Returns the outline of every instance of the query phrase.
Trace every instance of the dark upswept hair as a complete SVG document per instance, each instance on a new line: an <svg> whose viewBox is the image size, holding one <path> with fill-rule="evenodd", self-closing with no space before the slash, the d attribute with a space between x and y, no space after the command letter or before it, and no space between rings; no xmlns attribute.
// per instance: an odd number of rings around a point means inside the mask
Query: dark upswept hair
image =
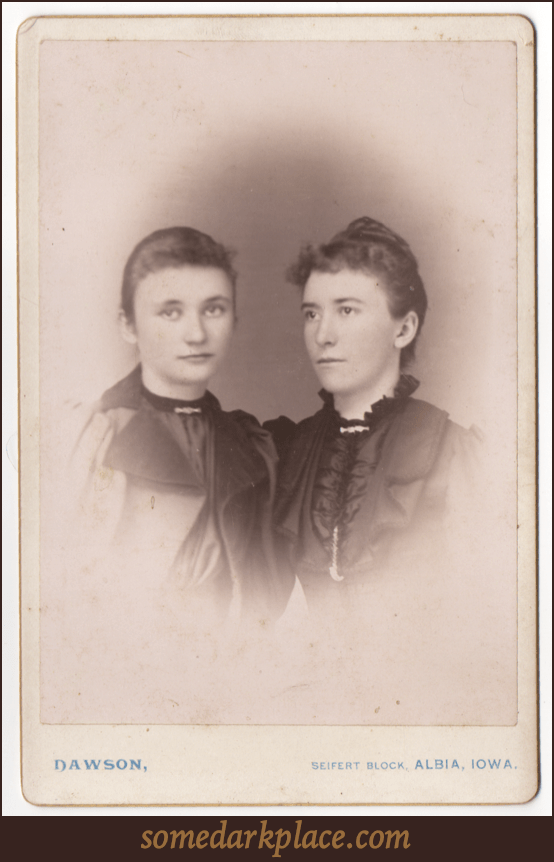
<svg viewBox="0 0 554 862"><path fill-rule="evenodd" d="M231 282L234 302L235 298L237 274L232 265L233 252L215 241L208 235L189 227L173 227L155 231L145 238L135 247L128 260L124 270L121 294L121 308L127 319L132 322L134 318L134 298L139 282L150 274L168 268L176 269L186 266L209 267L220 269L225 272Z"/></svg>
<svg viewBox="0 0 554 862"><path fill-rule="evenodd" d="M415 345L424 322L427 309L427 298L424 286L418 271L417 261L408 244L399 236L381 223L368 217L361 217L350 223L346 229L336 234L328 243L317 246L309 244L303 247L297 260L287 271L287 280L303 290L312 272L337 273L345 269L383 276L383 286L391 316L395 319L400 319L413 310L418 316L418 327L412 342L401 350L401 368L405 368L415 357Z"/></svg>

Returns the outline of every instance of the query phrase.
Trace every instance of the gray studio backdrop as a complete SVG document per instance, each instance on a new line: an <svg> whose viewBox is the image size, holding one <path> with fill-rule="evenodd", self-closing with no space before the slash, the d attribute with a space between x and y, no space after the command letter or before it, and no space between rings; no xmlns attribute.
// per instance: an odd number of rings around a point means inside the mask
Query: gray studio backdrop
<svg viewBox="0 0 554 862"><path fill-rule="evenodd" d="M134 367L133 350L119 338L116 319L122 269L133 246L150 231L170 225L192 225L236 249L239 278L239 322L230 359L211 387L226 409L242 407L262 420L285 412L296 420L318 409L317 382L304 353L297 291L285 282L284 272L305 240L324 241L354 218L366 214L382 221L408 239L419 261L431 304L414 372L422 381L420 396L448 410L457 422L504 430L506 446L513 438L516 386L515 343L516 275L515 267L516 151L515 47L510 43L290 42L45 42L41 45L40 102L41 245L40 249L42 418L65 397L94 398Z"/></svg>

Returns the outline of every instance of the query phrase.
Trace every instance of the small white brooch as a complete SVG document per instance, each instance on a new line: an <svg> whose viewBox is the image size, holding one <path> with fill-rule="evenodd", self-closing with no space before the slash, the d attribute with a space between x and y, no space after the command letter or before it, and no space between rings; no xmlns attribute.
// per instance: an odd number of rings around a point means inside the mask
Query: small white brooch
<svg viewBox="0 0 554 862"><path fill-rule="evenodd" d="M341 433L354 433L361 432L369 430L367 426L363 425L357 425L355 426L349 426L340 428Z"/></svg>

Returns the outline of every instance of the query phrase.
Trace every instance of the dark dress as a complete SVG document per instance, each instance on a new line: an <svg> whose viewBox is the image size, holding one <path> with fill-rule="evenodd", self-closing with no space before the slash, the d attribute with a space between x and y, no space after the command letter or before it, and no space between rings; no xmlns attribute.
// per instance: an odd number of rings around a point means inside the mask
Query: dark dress
<svg viewBox="0 0 554 862"><path fill-rule="evenodd" d="M280 615L289 593L277 576L273 558L270 530L271 510L276 456L268 433L262 429L254 417L240 410L223 412L216 397L207 391L199 401L189 402L156 396L142 386L138 369L103 395L99 410L113 424L113 434L101 460L104 468L122 473L126 476L126 501L114 541L127 542L136 539L133 519L134 497L138 495L160 501L169 496L198 510L188 532L183 518L177 551L167 573L183 590L200 594L224 615L230 611L241 616L254 614L270 619Z"/></svg>
<svg viewBox="0 0 554 862"><path fill-rule="evenodd" d="M51 573L42 586L42 719L47 722L220 722L242 720L239 678L251 659L248 644L269 631L286 605L291 588L292 574L278 571L273 556L271 513L275 483L276 453L270 434L262 429L255 418L241 411L224 412L211 392L194 403L158 397L143 388L138 368L108 391L90 410L74 409L80 427L69 473L56 496L60 539L52 548L52 559L44 558L45 570Z"/></svg>
<svg viewBox="0 0 554 862"><path fill-rule="evenodd" d="M410 534L432 528L446 513L448 496L452 491L448 483L452 459L464 456L471 461L478 445L478 434L453 424L445 412L410 397L419 384L414 378L403 375L392 398L383 397L362 419L345 420L335 411L332 396L322 390L323 408L314 416L296 424L284 417L264 424L274 437L281 460L275 515L276 529L289 564L300 579L309 602L330 591L341 593L351 585L363 583L371 574L394 561L395 550Z"/></svg>
<svg viewBox="0 0 554 862"><path fill-rule="evenodd" d="M414 377L402 376L392 398L383 398L360 420L344 420L334 409L332 396L322 391L322 410L297 424L284 417L264 424L273 434L281 458L274 522L282 569L294 573L301 584L311 620L310 644L306 648L305 681L310 710L324 723L500 723L514 716L515 696L513 589L507 571L494 570L487 547L487 531L495 522L482 491L483 465L480 432L464 429L452 422L444 411L411 396L418 384ZM501 618L508 607L511 617Z"/></svg>

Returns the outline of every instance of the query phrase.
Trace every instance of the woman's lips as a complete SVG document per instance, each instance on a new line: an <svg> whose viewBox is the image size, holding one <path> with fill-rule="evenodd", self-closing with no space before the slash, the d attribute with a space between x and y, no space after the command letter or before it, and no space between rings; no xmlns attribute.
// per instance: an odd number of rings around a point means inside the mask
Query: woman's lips
<svg viewBox="0 0 554 862"><path fill-rule="evenodd" d="M194 354L182 356L178 357L180 359L195 363L200 363L207 360L212 358L213 354L206 353L204 354Z"/></svg>

